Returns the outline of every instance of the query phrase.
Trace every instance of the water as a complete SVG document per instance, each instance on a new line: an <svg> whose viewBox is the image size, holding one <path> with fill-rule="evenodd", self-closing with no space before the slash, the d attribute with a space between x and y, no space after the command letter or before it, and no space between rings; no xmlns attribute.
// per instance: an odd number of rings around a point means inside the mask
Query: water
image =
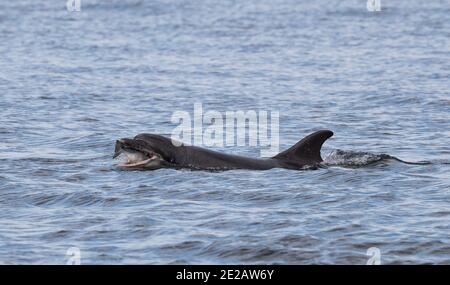
<svg viewBox="0 0 450 285"><path fill-rule="evenodd" d="M190 263L365 264L367 248L380 248L382 264L403 263L450 264L450 91L450 1L383 1L381 13L367 13L365 1L184 1L107 1L81 0L82 12L69 14L63 1L10 1L2 0L0 15L0 264L66 264L68 247L79 247L82 264L120 263L135 264ZM205 110L280 110L280 146L287 148L311 131L324 128L334 130L335 136L324 144L325 167L309 171L274 170L266 171L237 170L224 172L184 171L167 169L150 172L117 170L112 159L115 139L145 132L168 134L177 126L169 121L174 110L192 111L194 102L202 103ZM252 147L224 147L217 150L257 157L260 149ZM429 162L422 164L405 164L389 156L410 162Z"/></svg>

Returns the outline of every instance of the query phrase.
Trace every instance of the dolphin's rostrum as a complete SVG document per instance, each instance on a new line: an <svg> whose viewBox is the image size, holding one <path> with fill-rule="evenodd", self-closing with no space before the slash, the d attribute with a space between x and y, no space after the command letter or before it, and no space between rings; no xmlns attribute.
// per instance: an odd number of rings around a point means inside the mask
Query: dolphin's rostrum
<svg viewBox="0 0 450 285"><path fill-rule="evenodd" d="M120 139L116 142L114 158L123 155L126 160L118 166L125 169L145 169L152 170L166 167L171 168L185 168L201 170L220 170L241 169L264 170L275 168L284 168L298 170L304 169L308 167L316 167L323 161L320 154L321 147L325 141L333 135L333 132L328 130L319 130L307 136L290 148L271 158L253 158L227 154L198 147L181 144L173 144L171 139L166 137L154 134L140 134L132 139L126 138Z"/></svg>

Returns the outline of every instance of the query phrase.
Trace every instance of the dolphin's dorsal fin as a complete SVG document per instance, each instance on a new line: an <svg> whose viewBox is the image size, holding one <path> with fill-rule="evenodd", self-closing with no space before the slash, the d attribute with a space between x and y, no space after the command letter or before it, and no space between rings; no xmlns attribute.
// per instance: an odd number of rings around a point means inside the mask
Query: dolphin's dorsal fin
<svg viewBox="0 0 450 285"><path fill-rule="evenodd" d="M321 148L324 142L333 135L333 132L328 130L321 130L313 133L307 136L290 148L280 153L273 157L273 159L285 160L293 162L303 160L319 163L323 161L320 154Z"/></svg>

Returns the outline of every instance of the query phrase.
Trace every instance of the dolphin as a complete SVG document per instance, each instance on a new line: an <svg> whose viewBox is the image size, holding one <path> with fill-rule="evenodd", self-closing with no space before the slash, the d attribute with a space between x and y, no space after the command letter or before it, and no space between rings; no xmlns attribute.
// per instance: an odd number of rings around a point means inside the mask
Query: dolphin
<svg viewBox="0 0 450 285"><path fill-rule="evenodd" d="M211 171L238 169L261 170L266 170L274 168L284 168L288 169L299 170L318 167L322 161L320 153L321 148L324 142L334 134L329 130L319 130L305 137L290 148L270 158L253 158L222 153L195 146L186 145L163 136L155 134L140 134L132 138L123 138L116 141L114 158L121 156L125 158L123 162L118 164L118 167L124 169L130 169L153 170L163 168L172 168L179 169L186 168L196 170L213 170Z"/></svg>

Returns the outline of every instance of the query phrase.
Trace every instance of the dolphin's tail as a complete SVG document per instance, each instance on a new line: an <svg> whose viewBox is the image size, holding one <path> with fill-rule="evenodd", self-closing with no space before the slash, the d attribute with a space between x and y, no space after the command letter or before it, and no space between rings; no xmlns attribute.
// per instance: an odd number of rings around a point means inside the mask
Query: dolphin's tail
<svg viewBox="0 0 450 285"><path fill-rule="evenodd" d="M320 152L323 144L329 137L333 136L333 132L329 130L321 130L313 133L307 136L290 148L280 153L273 157L275 159L292 162L293 163L297 162L304 161L311 163L319 163L323 161Z"/></svg>

